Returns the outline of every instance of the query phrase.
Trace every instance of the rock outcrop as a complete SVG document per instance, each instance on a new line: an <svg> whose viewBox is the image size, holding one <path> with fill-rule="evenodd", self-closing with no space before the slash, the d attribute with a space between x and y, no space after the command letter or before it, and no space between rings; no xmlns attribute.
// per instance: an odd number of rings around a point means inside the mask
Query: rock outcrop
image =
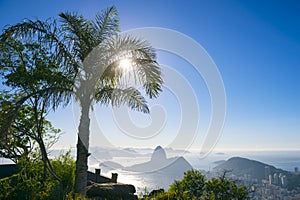
<svg viewBox="0 0 300 200"><path fill-rule="evenodd" d="M151 158L151 162L156 162L165 161L167 158L165 150L160 146L157 146L154 151Z"/></svg>
<svg viewBox="0 0 300 200"><path fill-rule="evenodd" d="M139 172L161 172L165 174L184 174L185 171L192 169L192 167L185 158L181 157L177 157L167 158L165 150L160 146L157 146L153 152L152 156L150 161L144 163L138 164L124 168L125 170Z"/></svg>
<svg viewBox="0 0 300 200"><path fill-rule="evenodd" d="M88 198L94 198L100 200L105 200L103 199L112 200L138 200L137 194L136 196L135 194L136 190L134 186L130 184L110 183L99 184L97 183L93 183L86 187L88 188L87 189L86 194Z"/></svg>

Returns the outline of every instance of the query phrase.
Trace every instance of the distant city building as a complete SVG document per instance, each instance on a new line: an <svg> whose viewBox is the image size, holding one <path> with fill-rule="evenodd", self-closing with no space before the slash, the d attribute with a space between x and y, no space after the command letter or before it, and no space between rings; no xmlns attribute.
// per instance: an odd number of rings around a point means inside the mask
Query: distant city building
<svg viewBox="0 0 300 200"><path fill-rule="evenodd" d="M273 180L273 184L278 185L279 183L279 178L277 173L276 172L273 176L274 178Z"/></svg>
<svg viewBox="0 0 300 200"><path fill-rule="evenodd" d="M298 167L295 167L294 170L295 174L299 174L299 170Z"/></svg>
<svg viewBox="0 0 300 200"><path fill-rule="evenodd" d="M278 182L278 186L282 186L282 181L281 181L283 176L285 176L281 173L279 173L278 180L279 184Z"/></svg>
<svg viewBox="0 0 300 200"><path fill-rule="evenodd" d="M287 178L284 174L281 178L281 183L282 187L286 187L287 185Z"/></svg>
<svg viewBox="0 0 300 200"><path fill-rule="evenodd" d="M271 174L267 177L269 177L268 179L269 181L270 186L273 182L273 176Z"/></svg>
<svg viewBox="0 0 300 200"><path fill-rule="evenodd" d="M269 166L265 166L265 179L268 180L269 180L269 175L271 174L270 167Z"/></svg>

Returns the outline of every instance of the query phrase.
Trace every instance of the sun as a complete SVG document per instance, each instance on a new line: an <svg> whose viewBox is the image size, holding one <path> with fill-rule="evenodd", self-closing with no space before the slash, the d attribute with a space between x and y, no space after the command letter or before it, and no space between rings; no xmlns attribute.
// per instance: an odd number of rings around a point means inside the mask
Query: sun
<svg viewBox="0 0 300 200"><path fill-rule="evenodd" d="M131 59L125 58L121 60L120 59L119 67L125 69L123 70L128 70L132 67L132 63Z"/></svg>

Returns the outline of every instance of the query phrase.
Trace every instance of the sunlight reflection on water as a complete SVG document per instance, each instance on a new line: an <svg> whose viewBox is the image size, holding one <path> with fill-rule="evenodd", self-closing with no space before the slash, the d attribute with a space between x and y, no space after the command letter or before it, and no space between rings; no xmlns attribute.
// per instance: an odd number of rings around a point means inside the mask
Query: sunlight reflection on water
<svg viewBox="0 0 300 200"><path fill-rule="evenodd" d="M226 160L234 156L238 156L256 160L269 164L273 165L278 168L289 171L293 171L296 166L300 167L300 152L227 152L225 153L217 153L213 154L203 159L199 159L198 153L190 153L184 156L186 159L194 168L202 170L209 171L213 169L217 165L215 161ZM173 174L169 173L153 172L144 173L146 172L136 172L128 171L117 169L106 168L103 166L101 166L101 172L104 176L111 177L111 173L118 173L118 182L122 183L131 184L135 186L138 194L144 193L146 187L148 192L154 189L164 188L166 191L172 183L176 180L182 179L183 175ZM126 158L116 158L112 160L117 162L123 165L123 166L127 166L147 161L151 158L144 157L140 158ZM99 163L90 163L90 170L94 171L95 168L99 168Z"/></svg>

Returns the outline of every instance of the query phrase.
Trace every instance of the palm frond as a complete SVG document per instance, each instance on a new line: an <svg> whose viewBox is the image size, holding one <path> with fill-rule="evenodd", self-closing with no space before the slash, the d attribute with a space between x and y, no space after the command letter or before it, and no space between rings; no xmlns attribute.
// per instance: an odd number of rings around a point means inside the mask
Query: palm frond
<svg viewBox="0 0 300 200"><path fill-rule="evenodd" d="M28 43L16 45L10 43L18 41L16 40L10 40L11 38L4 43L3 42L5 49L1 53L0 58L10 57L10 59L0 59L0 72L3 76L4 83L19 93L23 93L30 98L37 98L47 100L46 105L47 107L51 107L55 110L60 103L66 104L69 103L71 95L73 94L73 90L76 74L72 72L65 71L57 61L55 56L48 56L49 52L49 49L43 48L39 45ZM14 54L14 58L10 56Z"/></svg>
<svg viewBox="0 0 300 200"><path fill-rule="evenodd" d="M94 40L91 29L92 29L92 22L91 22L83 17L82 15L78 15L77 13L64 12L59 14L62 24L62 29L64 32L64 39L66 40L73 41L74 49L77 53L82 61L84 60L84 59L92 49L93 47Z"/></svg>
<svg viewBox="0 0 300 200"><path fill-rule="evenodd" d="M147 105L147 103L145 99L138 90L132 87L126 88L124 89L108 87L107 85L107 87L103 87L98 90L95 95L95 100L103 104L110 104L117 107L123 105L125 105L129 107L134 110L140 111L144 113L149 113L149 109Z"/></svg>
<svg viewBox="0 0 300 200"><path fill-rule="evenodd" d="M98 45L107 38L111 37L111 36L117 34L115 33L119 32L119 23L118 12L116 8L117 7L112 6L101 12L96 14L96 15L93 21L94 37L95 44L94 46Z"/></svg>
<svg viewBox="0 0 300 200"><path fill-rule="evenodd" d="M0 36L0 42L1 46L4 45L8 45L8 41L12 39L16 41L21 41L22 43L33 44L35 43L46 48L52 52L49 52L49 56L53 57L56 61L56 63L60 63L64 65L64 70L70 73L76 74L80 65L76 59L76 54L72 50L72 45L62 40L62 31L58 25L57 26L56 20L50 19L43 21L36 19L35 21L26 19L24 21L15 25L11 26L7 26L4 31Z"/></svg>
<svg viewBox="0 0 300 200"><path fill-rule="evenodd" d="M158 96L160 91L162 91L161 86L163 82L161 75L161 71L159 66L155 59L156 59L156 55L154 49L146 42L142 40L132 37L128 36L120 37L122 36L116 36L109 40L107 45L108 47L107 51L110 58L109 63L107 67L103 73L101 77L101 83L104 85L111 85L116 86L122 79L123 73L119 66L120 61L125 58L130 59L132 63L132 73L134 78L136 82L142 85L145 90L147 95L151 98Z"/></svg>

